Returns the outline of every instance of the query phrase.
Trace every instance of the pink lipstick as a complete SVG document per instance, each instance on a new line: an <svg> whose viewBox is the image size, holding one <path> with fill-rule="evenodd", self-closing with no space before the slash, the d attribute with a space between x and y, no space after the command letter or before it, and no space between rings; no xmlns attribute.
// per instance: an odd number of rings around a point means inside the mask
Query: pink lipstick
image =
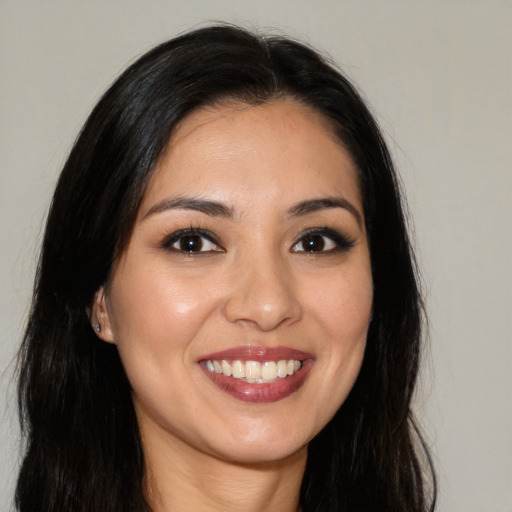
<svg viewBox="0 0 512 512"><path fill-rule="evenodd" d="M247 402L262 403L273 402L286 398L301 387L314 363L314 359L311 354L298 350L285 347L279 347L269 348L256 346L234 348L209 354L204 356L198 361L205 373L217 387L234 397Z"/></svg>

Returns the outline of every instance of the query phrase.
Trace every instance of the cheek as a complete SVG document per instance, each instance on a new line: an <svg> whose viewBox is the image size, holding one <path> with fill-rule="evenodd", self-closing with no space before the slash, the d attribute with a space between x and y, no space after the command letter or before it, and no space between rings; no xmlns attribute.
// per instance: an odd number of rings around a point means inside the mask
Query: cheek
<svg viewBox="0 0 512 512"><path fill-rule="evenodd" d="M113 282L111 294L111 316L116 342L122 362L137 399L157 416L159 410L165 410L164 404L178 400L179 396L186 392L185 383L194 360L192 355L197 334L206 325L215 306L215 298L200 288L199 283L175 275L171 276L162 270L153 269L143 272L127 269Z"/></svg>
<svg viewBox="0 0 512 512"><path fill-rule="evenodd" d="M364 270L359 272L341 274L339 277L326 280L316 288L316 294L310 298L310 306L319 321L334 339L340 339L340 344L342 345L351 341L358 341L365 338L370 319L373 299L373 291L372 280L370 272Z"/></svg>
<svg viewBox="0 0 512 512"><path fill-rule="evenodd" d="M366 343L367 333L371 315L373 292L371 275L369 271L348 273L325 282L321 292L317 296L313 306L314 310L313 314L318 331L323 333L322 342L323 348L320 352L324 369L324 383L327 394L333 392L333 411L340 406L350 391L358 375L363 359Z"/></svg>
<svg viewBox="0 0 512 512"><path fill-rule="evenodd" d="M110 313L117 344L121 352L131 351L144 353L144 358L152 354L160 358L177 350L183 351L201 328L215 307L215 297L210 293L205 293L199 282L174 275L171 276L157 269L152 269L145 272L131 272L128 267L113 284L111 298L112 307Z"/></svg>

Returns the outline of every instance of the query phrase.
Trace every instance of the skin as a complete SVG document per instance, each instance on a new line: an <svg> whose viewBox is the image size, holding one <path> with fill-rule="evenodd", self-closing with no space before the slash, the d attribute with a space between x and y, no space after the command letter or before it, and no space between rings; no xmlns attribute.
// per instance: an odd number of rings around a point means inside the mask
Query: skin
<svg viewBox="0 0 512 512"><path fill-rule="evenodd" d="M325 426L346 398L355 381L362 362L372 304L372 279L362 203L354 164L321 115L292 100L285 99L258 106L227 104L197 110L180 123L149 184L128 247L117 263L108 286L97 291L92 320L101 323L101 339L117 345L132 388L146 458L148 496L155 511L173 510L296 511L309 441ZM315 360L302 386L288 397L271 403L252 403L239 400L215 386L198 363L204 355L239 346L288 347L310 353ZM208 230L216 240L192 238L203 243L203 252L180 252L180 239L168 241L171 234L190 227ZM178 197L198 198L223 204L226 211L207 213L186 207L165 208L165 201ZM305 251L304 234L309 229L327 227L340 233L351 243L338 249L330 237L318 233L313 239L314 252ZM342 206L323 207L299 214L292 208L303 201L336 197Z"/></svg>

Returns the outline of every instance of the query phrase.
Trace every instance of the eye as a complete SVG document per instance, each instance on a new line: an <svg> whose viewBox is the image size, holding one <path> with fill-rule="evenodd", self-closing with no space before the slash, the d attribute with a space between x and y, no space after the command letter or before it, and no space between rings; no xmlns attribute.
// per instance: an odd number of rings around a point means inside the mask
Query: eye
<svg viewBox="0 0 512 512"><path fill-rule="evenodd" d="M168 236L161 244L164 249L190 254L197 253L222 252L224 250L216 243L214 235L205 230L193 228L190 228L185 230L180 230Z"/></svg>
<svg viewBox="0 0 512 512"><path fill-rule="evenodd" d="M354 242L335 230L328 228L315 228L317 229L310 230L303 234L296 243L292 246L291 251L293 252L316 253L331 253L349 249L354 246Z"/></svg>

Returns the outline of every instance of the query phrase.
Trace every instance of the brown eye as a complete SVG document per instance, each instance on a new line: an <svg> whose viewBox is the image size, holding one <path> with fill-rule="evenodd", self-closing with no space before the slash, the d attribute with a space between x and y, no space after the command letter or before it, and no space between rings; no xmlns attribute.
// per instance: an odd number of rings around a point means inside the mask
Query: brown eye
<svg viewBox="0 0 512 512"><path fill-rule="evenodd" d="M172 234L164 239L161 245L165 250L169 250L180 253L191 254L197 254L213 252L222 252L223 250L214 240L214 235L207 231L190 228L192 229L180 230Z"/></svg>
<svg viewBox="0 0 512 512"><path fill-rule="evenodd" d="M202 237L195 235L189 235L191 236L186 236L179 239L177 243L179 246L179 250L187 252L200 252L203 246L203 241Z"/></svg>
<svg viewBox="0 0 512 512"><path fill-rule="evenodd" d="M317 234L309 235L303 238L300 244L305 252L314 252L323 251L326 245L325 237Z"/></svg>
<svg viewBox="0 0 512 512"><path fill-rule="evenodd" d="M298 253L332 253L343 250L347 250L353 247L354 242L335 230L328 228L320 228L311 230L302 235L296 243L292 247L291 251Z"/></svg>

